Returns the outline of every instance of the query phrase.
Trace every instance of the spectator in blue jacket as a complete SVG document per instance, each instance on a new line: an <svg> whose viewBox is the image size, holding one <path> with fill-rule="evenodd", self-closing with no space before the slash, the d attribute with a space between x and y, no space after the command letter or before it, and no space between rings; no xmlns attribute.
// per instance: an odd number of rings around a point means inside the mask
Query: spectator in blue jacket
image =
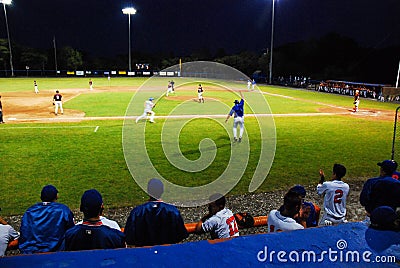
<svg viewBox="0 0 400 268"><path fill-rule="evenodd" d="M63 236L68 229L74 226L74 219L73 214L69 208L66 205L56 202L58 198L58 190L52 185L43 186L41 193L41 198L42 202L39 202L27 209L22 218L20 230L19 247L22 254L27 254L58 251L63 249Z"/></svg>
<svg viewBox="0 0 400 268"><path fill-rule="evenodd" d="M371 213L375 208L382 206L387 206L392 207L395 211L397 207L400 207L400 182L392 177L393 173L396 169L397 165L394 161L390 160L386 160L377 164L380 168L380 173L379 177L368 179L364 184L362 191L360 195L360 204L365 207L368 217Z"/></svg>
<svg viewBox="0 0 400 268"><path fill-rule="evenodd" d="M82 223L75 226L67 231L65 235L65 250L68 251L86 250L97 249L102 249L125 248L126 246L124 234L121 231L106 225L102 221L100 217L104 208L101 194L96 189L92 189L84 192L81 199L80 211L85 215Z"/></svg>
<svg viewBox="0 0 400 268"><path fill-rule="evenodd" d="M161 200L161 196L164 191L164 184L158 179L154 178L148 181L147 192L149 194L150 198L148 202L138 206L133 209L128 217L124 231L126 238L127 245L138 246L147 246L178 243L189 236L185 227L184 222L179 211L175 206L166 203Z"/></svg>

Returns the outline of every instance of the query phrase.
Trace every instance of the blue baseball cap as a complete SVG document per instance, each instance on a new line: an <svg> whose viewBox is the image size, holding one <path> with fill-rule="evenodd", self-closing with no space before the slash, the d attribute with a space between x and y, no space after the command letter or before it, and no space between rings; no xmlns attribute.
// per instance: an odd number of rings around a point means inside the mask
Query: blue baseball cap
<svg viewBox="0 0 400 268"><path fill-rule="evenodd" d="M375 208L371 213L370 218L371 222L371 226L374 227L381 229L389 229L393 227L395 219L397 218L395 210L391 207L387 206L382 206Z"/></svg>
<svg viewBox="0 0 400 268"><path fill-rule="evenodd" d="M150 97L149 100L152 101L155 99L152 97Z"/></svg>
<svg viewBox="0 0 400 268"><path fill-rule="evenodd" d="M103 203L102 197L100 193L95 189L92 189L85 191L81 198L81 200L80 211L86 214L89 214L95 216L97 216L93 214L97 214L100 210Z"/></svg>
<svg viewBox="0 0 400 268"><path fill-rule="evenodd" d="M395 161L391 160L385 160L376 164L381 167L384 172L391 174L395 171L397 167L397 163Z"/></svg>
<svg viewBox="0 0 400 268"><path fill-rule="evenodd" d="M304 198L306 196L306 192L305 188L301 185L297 185L293 187L288 191L294 192L298 194L302 197Z"/></svg>
<svg viewBox="0 0 400 268"><path fill-rule="evenodd" d="M57 190L55 186L51 185L47 185L43 187L41 193L41 200L44 202L51 202L57 199L58 190Z"/></svg>

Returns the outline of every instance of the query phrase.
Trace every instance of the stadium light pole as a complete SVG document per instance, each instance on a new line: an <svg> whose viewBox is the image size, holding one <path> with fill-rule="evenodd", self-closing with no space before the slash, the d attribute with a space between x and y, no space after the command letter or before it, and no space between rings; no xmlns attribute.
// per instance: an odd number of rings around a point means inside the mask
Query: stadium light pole
<svg viewBox="0 0 400 268"><path fill-rule="evenodd" d="M0 0L0 4L1 2L3 4L4 12L5 16L6 26L8 41L10 56L10 60L11 76L14 76L14 70L12 60L12 53L10 37L9 30L7 15L6 10L6 5L10 5L12 2L12 0Z"/></svg>
<svg viewBox="0 0 400 268"><path fill-rule="evenodd" d="M273 56L273 52L274 34L274 18L275 0L272 0L272 10L271 27L271 36L270 53L269 71L269 84L272 84L272 70Z"/></svg>
<svg viewBox="0 0 400 268"><path fill-rule="evenodd" d="M129 70L130 72L132 68L131 67L131 28L131 15L137 14L136 13L136 9L129 7L130 8L126 8L122 9L123 14L127 14L128 16L128 35L129 53Z"/></svg>

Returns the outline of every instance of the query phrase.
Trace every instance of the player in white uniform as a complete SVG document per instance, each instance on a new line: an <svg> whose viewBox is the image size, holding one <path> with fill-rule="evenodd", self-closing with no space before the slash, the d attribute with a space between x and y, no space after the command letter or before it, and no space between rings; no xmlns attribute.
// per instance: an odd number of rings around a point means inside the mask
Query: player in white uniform
<svg viewBox="0 0 400 268"><path fill-rule="evenodd" d="M289 231L293 230L304 229L304 227L293 219L294 216L299 213L302 203L302 199L297 193L289 191L284 197L284 202L283 207L279 210L273 210L269 213L267 222L268 224L268 232L270 233L282 231Z"/></svg>
<svg viewBox="0 0 400 268"><path fill-rule="evenodd" d="M345 218L346 214L346 200L349 193L349 185L341 180L346 175L346 168L342 165L338 164L334 164L333 168L332 181L324 182L325 178L323 170L320 170L320 175L321 179L317 187L317 192L319 196L324 195L324 213L319 224L323 226L326 225L334 225L347 222Z"/></svg>
<svg viewBox="0 0 400 268"><path fill-rule="evenodd" d="M211 232L211 239L223 238L227 238L235 236L239 236L239 232L237 223L235 218L231 210L225 208L226 201L225 197L219 194L215 194L210 197L210 200L216 200L212 202L208 206L209 213L200 220L196 226L196 233L206 233Z"/></svg>
<svg viewBox="0 0 400 268"><path fill-rule="evenodd" d="M247 89L250 90L250 88L252 84L252 83L249 79L247 82Z"/></svg>
<svg viewBox="0 0 400 268"><path fill-rule="evenodd" d="M167 90L166 94L167 98L171 92L171 94L174 93L173 86L173 85L171 81L169 81Z"/></svg>
<svg viewBox="0 0 400 268"><path fill-rule="evenodd" d="M38 86L36 81L34 81L34 90L37 95L39 93Z"/></svg>
<svg viewBox="0 0 400 268"><path fill-rule="evenodd" d="M60 91L56 90L56 94L53 97L53 103L55 106L55 115L58 115L58 109L60 109L61 113L62 114L63 114L62 99L62 95L58 92Z"/></svg>
<svg viewBox="0 0 400 268"><path fill-rule="evenodd" d="M204 103L203 93L204 91L201 84L199 84L198 91L198 101L199 103L203 102Z"/></svg>
<svg viewBox="0 0 400 268"><path fill-rule="evenodd" d="M151 110L155 107L155 104L153 102L154 98L150 97L152 98L150 98L144 102L144 110L143 114L136 119L136 122L137 124L139 120L143 118L146 118L149 113L150 115L150 123L154 123L154 120L155 112Z"/></svg>

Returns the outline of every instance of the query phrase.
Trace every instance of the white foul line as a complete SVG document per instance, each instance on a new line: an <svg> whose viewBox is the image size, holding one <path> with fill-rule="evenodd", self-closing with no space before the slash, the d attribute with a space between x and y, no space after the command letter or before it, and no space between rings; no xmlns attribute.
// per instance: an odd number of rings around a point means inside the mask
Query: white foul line
<svg viewBox="0 0 400 268"><path fill-rule="evenodd" d="M98 127L97 125L94 131L95 132L97 132L98 128L99 130L99 125Z"/></svg>

